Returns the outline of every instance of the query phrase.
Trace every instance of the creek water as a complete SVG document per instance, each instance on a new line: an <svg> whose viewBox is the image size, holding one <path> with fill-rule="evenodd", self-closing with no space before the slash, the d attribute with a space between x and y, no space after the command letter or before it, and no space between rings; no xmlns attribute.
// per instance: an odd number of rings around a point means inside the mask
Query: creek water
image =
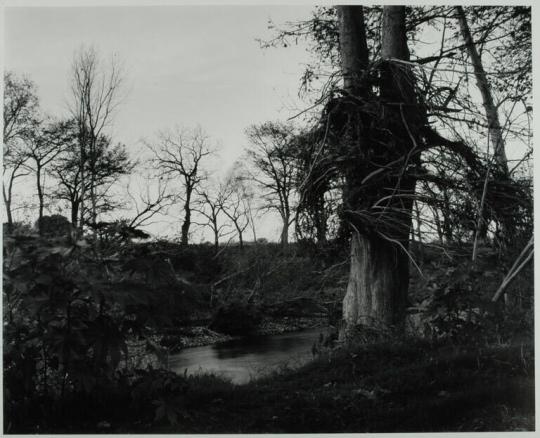
<svg viewBox="0 0 540 438"><path fill-rule="evenodd" d="M185 371L189 375L208 372L228 378L235 384L244 384L255 378L260 377L282 366L295 367L301 366L312 359L312 346L318 340L321 333L326 333L325 327L278 335L260 336L240 339L207 346L187 348L176 354L169 357L169 368L173 371L182 375Z"/></svg>

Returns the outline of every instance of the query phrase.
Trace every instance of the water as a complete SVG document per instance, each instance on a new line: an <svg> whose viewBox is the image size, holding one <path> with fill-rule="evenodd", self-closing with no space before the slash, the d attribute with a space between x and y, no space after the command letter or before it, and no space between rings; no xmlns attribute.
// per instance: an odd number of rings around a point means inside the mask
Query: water
<svg viewBox="0 0 540 438"><path fill-rule="evenodd" d="M327 331L323 328L318 328L280 335L246 338L208 346L188 348L170 357L169 362L170 369L176 373L183 374L187 369L187 374L210 372L227 378L237 385L249 382L253 378L260 377L282 366L297 367L308 362L312 357L312 346L319 338L320 334Z"/></svg>

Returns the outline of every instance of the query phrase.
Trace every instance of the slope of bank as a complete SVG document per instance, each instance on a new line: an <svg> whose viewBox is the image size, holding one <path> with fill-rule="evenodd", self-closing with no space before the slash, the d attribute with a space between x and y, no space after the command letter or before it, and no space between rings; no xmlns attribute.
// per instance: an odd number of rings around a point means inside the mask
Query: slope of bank
<svg viewBox="0 0 540 438"><path fill-rule="evenodd" d="M409 340L405 342L383 343L359 346L349 350L336 350L326 353L298 370L281 370L265 378L238 387L213 375L187 376L156 370L139 373L122 395L106 404L95 404L95 409L86 412L83 422L67 421L77 412L74 406L64 406L64 423L41 431L75 433L79 431L117 433L283 433L497 431L534 430L534 360L532 343L524 342L512 345L468 346L450 346Z"/></svg>

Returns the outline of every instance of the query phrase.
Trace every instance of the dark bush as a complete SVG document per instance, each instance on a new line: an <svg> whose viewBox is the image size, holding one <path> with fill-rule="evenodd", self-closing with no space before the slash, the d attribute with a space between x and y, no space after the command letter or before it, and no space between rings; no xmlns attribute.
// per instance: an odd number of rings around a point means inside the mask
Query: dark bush
<svg viewBox="0 0 540 438"><path fill-rule="evenodd" d="M71 223L65 216L56 214L49 216L44 216L36 221L35 228L39 230L41 226L42 235L46 236L55 237L68 236L71 230Z"/></svg>
<svg viewBox="0 0 540 438"><path fill-rule="evenodd" d="M251 304L236 301L219 307L216 311L210 325L210 329L223 333L233 335L247 335L252 333L257 327L261 320L262 316L260 310L255 306Z"/></svg>

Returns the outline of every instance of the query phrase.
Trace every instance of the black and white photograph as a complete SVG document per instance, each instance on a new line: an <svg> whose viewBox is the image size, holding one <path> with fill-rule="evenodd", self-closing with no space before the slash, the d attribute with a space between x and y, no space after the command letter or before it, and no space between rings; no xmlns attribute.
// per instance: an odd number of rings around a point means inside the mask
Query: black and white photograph
<svg viewBox="0 0 540 438"><path fill-rule="evenodd" d="M532 33L536 9L530 2L368 3L218 1L134 0L5 0L0 8L2 26L3 162L2 400L1 429L4 434L327 434L535 432L533 142L533 66L539 55Z"/></svg>

